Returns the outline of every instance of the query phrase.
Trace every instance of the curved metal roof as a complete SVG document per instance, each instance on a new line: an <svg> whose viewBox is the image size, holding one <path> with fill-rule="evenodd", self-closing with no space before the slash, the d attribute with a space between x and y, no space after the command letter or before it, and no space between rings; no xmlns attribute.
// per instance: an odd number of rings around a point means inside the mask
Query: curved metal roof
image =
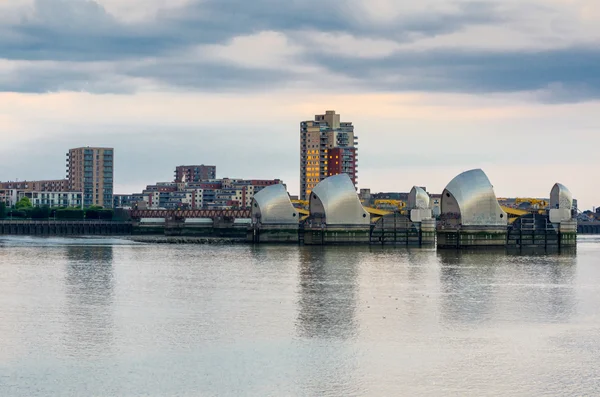
<svg viewBox="0 0 600 397"><path fill-rule="evenodd" d="M408 209L429 209L430 203L430 198L426 191L420 187L414 186L411 190L408 197Z"/></svg>
<svg viewBox="0 0 600 397"><path fill-rule="evenodd" d="M264 224L298 224L299 220L298 214L296 210L293 206L284 185L278 184L266 187L254 195L252 205L252 220L259 221Z"/></svg>
<svg viewBox="0 0 600 397"><path fill-rule="evenodd" d="M446 187L442 195L441 208L442 215L460 215L461 224L465 226L502 226L507 225L507 216L500 206L494 192L493 187L485 173L480 169L474 169L462 173L454 178Z"/></svg>
<svg viewBox="0 0 600 397"><path fill-rule="evenodd" d="M370 219L369 215L360 202L353 183L348 174L339 174L327 178L317 184L314 188L310 196L310 208L311 216L324 216L327 225L370 225Z"/></svg>
<svg viewBox="0 0 600 397"><path fill-rule="evenodd" d="M563 185L557 182L553 187L550 194L550 209L565 209L572 210L573 204L573 198L571 193L568 188Z"/></svg>

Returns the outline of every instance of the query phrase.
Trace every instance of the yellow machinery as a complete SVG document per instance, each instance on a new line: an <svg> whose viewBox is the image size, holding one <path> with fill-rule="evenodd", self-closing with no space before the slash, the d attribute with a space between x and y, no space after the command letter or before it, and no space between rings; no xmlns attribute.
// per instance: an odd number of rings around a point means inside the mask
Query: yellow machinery
<svg viewBox="0 0 600 397"><path fill-rule="evenodd" d="M378 199L374 201L374 207L378 209L391 209L395 210L400 211L404 210L406 206L406 203L400 200L382 199Z"/></svg>
<svg viewBox="0 0 600 397"><path fill-rule="evenodd" d="M369 213L371 217L371 221L374 223L378 221L382 216L387 215L393 213L392 211L389 211L376 208L368 207L364 207L365 210Z"/></svg>
<svg viewBox="0 0 600 397"><path fill-rule="evenodd" d="M302 221L307 219L310 214L309 207L309 202L302 200L290 200L296 209L299 214L299 219ZM375 208L367 207L363 208L370 214L372 222L375 222L385 215L392 213L392 211Z"/></svg>
<svg viewBox="0 0 600 397"><path fill-rule="evenodd" d="M513 223L518 217L531 213L529 211L512 208L504 206L501 206L502 210L507 213L509 223Z"/></svg>
<svg viewBox="0 0 600 397"><path fill-rule="evenodd" d="M309 210L298 208L296 208L296 210L299 214L299 219L302 221L306 219L310 214Z"/></svg>
<svg viewBox="0 0 600 397"><path fill-rule="evenodd" d="M305 200L291 200L292 204L295 206L299 206L303 208L308 208L309 204L309 201Z"/></svg>
<svg viewBox="0 0 600 397"><path fill-rule="evenodd" d="M529 203L537 209L543 209L548 207L549 203L545 200L541 199L529 198L516 198L515 200L515 204L518 205L524 203Z"/></svg>
<svg viewBox="0 0 600 397"><path fill-rule="evenodd" d="M296 209L296 210L299 214L299 218L301 221L306 219L310 215L309 208L309 201L303 200L291 200L292 203Z"/></svg>

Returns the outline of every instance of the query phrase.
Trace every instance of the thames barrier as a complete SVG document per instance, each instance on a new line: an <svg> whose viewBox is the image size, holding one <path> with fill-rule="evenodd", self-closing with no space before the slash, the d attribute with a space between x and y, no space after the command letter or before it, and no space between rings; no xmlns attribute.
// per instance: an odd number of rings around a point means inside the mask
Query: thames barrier
<svg viewBox="0 0 600 397"><path fill-rule="evenodd" d="M433 215L430 197L423 188L414 186L408 195L407 205L404 211L389 211L363 205L349 176L345 174L332 175L318 183L311 192L309 199L304 205L294 205L284 185L278 184L266 187L254 195L250 209L232 210L121 210L119 214L120 221L36 221L8 220L0 221L0 234L27 235L147 235L171 237L183 237L222 238L256 244L289 243L311 245L389 245L411 247L435 247L442 249L506 248L511 250L538 249L553 251L576 247L578 227L572 195L568 188L557 182L551 189L548 209L529 212L500 206L489 178L481 169L473 169L459 174L447 184L441 195L439 215Z"/></svg>
<svg viewBox="0 0 600 397"><path fill-rule="evenodd" d="M527 212L501 206L486 174L480 168L461 173L449 182L442 194L439 215L433 216L429 196L422 188L415 186L410 190L406 212L389 211L363 206L348 175L340 174L326 178L316 185L312 191L306 206L295 206L283 185L275 185L264 188L254 196L250 211L243 210L221 211L200 210L192 211L134 210L129 212L133 226L133 234L162 234L172 236L211 236L240 238L255 244L289 243L311 245L338 245L351 244L390 245L412 247L436 247L440 249L505 248L513 250L529 249L558 250L577 246L577 222L573 208L573 195L563 184L555 183L550 192L550 204L548 210Z"/></svg>

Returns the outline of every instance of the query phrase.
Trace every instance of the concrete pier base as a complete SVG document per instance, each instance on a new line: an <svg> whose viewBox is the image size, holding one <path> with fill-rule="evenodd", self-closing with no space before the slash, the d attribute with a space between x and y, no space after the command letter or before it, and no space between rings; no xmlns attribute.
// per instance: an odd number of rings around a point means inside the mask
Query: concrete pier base
<svg viewBox="0 0 600 397"><path fill-rule="evenodd" d="M471 249L486 248L501 248L506 245L507 233L506 227L484 227L470 226L457 229L441 229L437 231L437 247L442 249L447 248L467 248Z"/></svg>
<svg viewBox="0 0 600 397"><path fill-rule="evenodd" d="M338 227L332 226L321 228L304 228L304 245L349 245L364 244L366 245L370 243L370 227L358 227L354 226L348 227L340 226Z"/></svg>
<svg viewBox="0 0 600 397"><path fill-rule="evenodd" d="M417 222L413 222L407 217L398 213L388 215L384 216L376 222L371 231L370 242L373 245L390 245L420 247L423 246L429 246L433 247L435 244L435 225L436 223L434 219L424 219Z"/></svg>
<svg viewBox="0 0 600 397"><path fill-rule="evenodd" d="M285 225L255 225L248 229L247 240L248 242L257 243L292 243L297 244L299 240L299 229L297 225L283 224Z"/></svg>
<svg viewBox="0 0 600 397"><path fill-rule="evenodd" d="M132 222L91 221L93 220L80 221L42 220L0 220L0 235L18 235L41 236L70 236L93 235L105 236L110 235L127 235L132 233Z"/></svg>
<svg viewBox="0 0 600 397"><path fill-rule="evenodd" d="M560 245L561 249L563 248L576 247L577 243L577 231L578 227L577 220L572 219L574 220L562 221L559 226L560 241Z"/></svg>
<svg viewBox="0 0 600 397"><path fill-rule="evenodd" d="M436 241L436 219L423 219L420 224L421 240L421 247L435 247Z"/></svg>

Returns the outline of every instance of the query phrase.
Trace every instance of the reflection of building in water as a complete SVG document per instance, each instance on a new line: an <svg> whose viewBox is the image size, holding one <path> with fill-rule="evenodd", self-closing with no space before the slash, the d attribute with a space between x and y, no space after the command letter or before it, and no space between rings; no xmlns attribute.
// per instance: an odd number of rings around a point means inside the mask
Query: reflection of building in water
<svg viewBox="0 0 600 397"><path fill-rule="evenodd" d="M305 338L304 345L311 348L301 350L294 358L297 368L295 381L303 385L306 395L320 396L325 395L341 395L356 394L359 362L356 351L346 339L356 338L357 330L356 306L359 298L358 279L361 253L369 251L369 247L342 247L304 246L299 248L300 252L299 261L298 316L296 322L297 333L301 338Z"/></svg>
<svg viewBox="0 0 600 397"><path fill-rule="evenodd" d="M359 255L365 248L339 247L301 247L300 255L299 308L297 323L297 329L300 336L310 338L314 337L323 338L349 338L354 334L356 329L355 318L356 300L358 299L357 284Z"/></svg>
<svg viewBox="0 0 600 397"><path fill-rule="evenodd" d="M65 283L67 306L66 312L69 329L66 333L65 342L68 346L68 351L84 355L90 354L90 350L96 352L103 352L110 345L112 337L113 320L112 315L113 291L113 246L103 246L83 245L66 247L67 266Z"/></svg>
<svg viewBox="0 0 600 397"><path fill-rule="evenodd" d="M492 319L500 319L507 322L539 322L546 323L567 320L573 312L575 303L572 284L575 274L575 255L539 256L518 256L508 255L502 252L475 252L437 251L442 265L440 272L442 289L441 312L445 321L452 323L484 323Z"/></svg>
<svg viewBox="0 0 600 397"><path fill-rule="evenodd" d="M475 253L466 253L456 250L449 251L441 250L437 253L441 264L440 273L442 294L440 298L441 314L445 322L472 323L485 322L493 311L492 309L494 296L491 284L499 261L498 257L499 253L490 252L482 256Z"/></svg>

